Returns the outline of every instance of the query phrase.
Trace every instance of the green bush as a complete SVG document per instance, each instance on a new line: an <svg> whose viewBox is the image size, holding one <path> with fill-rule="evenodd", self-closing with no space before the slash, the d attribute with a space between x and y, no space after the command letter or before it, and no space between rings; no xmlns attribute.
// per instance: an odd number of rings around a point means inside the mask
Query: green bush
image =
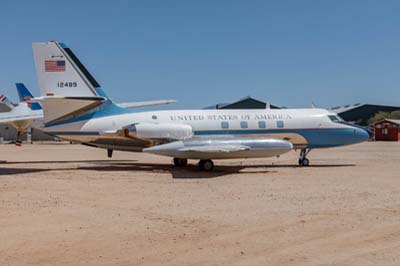
<svg viewBox="0 0 400 266"><path fill-rule="evenodd" d="M373 124L378 121L385 119L400 119L400 113L396 112L392 113L388 112L380 112L376 114L368 120L368 124Z"/></svg>

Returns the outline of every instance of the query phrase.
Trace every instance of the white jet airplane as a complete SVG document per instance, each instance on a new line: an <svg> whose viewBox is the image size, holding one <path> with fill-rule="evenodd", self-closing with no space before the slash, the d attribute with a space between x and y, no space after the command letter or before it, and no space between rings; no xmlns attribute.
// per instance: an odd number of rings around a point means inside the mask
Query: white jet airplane
<svg viewBox="0 0 400 266"><path fill-rule="evenodd" d="M246 110L178 110L137 112L120 107L112 102L95 79L66 45L55 41L45 43L33 43L33 50L41 97L36 99L44 108L45 131L62 139L77 141L90 146L107 149L110 158L113 150L144 152L173 157L175 166L187 166L187 159L199 159L198 166L200 170L210 171L214 168L213 159L268 157L278 156L293 149L301 149L299 164L303 166L310 165L306 156L311 149L334 147L362 142L368 140L368 134L365 130L343 123L342 119L335 114L324 109Z"/></svg>
<svg viewBox="0 0 400 266"><path fill-rule="evenodd" d="M23 83L16 83L16 86L20 101L20 104L14 104L8 100L4 95L0 96L0 104L2 104L5 111L0 113L0 124L5 124L10 125L16 128L18 132L17 134L16 145L21 147L22 141L21 136L32 127L41 130L43 129L43 111L40 103L30 102L33 96ZM177 102L174 100L157 100L153 101L132 102L122 103L118 103L118 107L129 108L135 108L169 104Z"/></svg>
<svg viewBox="0 0 400 266"><path fill-rule="evenodd" d="M41 107L39 103L33 103L29 102L31 98L33 98L31 94L22 83L16 83L17 90L19 95L20 103L15 105L10 102L5 97L1 99L2 104L3 104L9 108L9 111L0 113L0 124L6 124L12 126L16 128L18 133L17 134L16 145L21 146L22 141L21 137L27 130L33 126L37 128L42 127L43 116L43 112Z"/></svg>

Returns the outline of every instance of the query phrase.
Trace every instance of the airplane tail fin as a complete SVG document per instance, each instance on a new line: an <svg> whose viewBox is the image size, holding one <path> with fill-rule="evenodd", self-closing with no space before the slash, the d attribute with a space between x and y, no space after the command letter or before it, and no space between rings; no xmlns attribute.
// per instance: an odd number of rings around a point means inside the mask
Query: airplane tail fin
<svg viewBox="0 0 400 266"><path fill-rule="evenodd" d="M40 91L41 96L62 96L85 97L90 97L97 96L107 98L100 85L72 51L64 43L60 43L56 41L51 41L46 43L32 43L33 50Z"/></svg>
<svg viewBox="0 0 400 266"><path fill-rule="evenodd" d="M33 43L33 49L35 64L40 90L41 98L37 99L42 104L44 112L44 120L46 124L67 120L72 117L77 117L91 112L95 112L95 108L105 102L112 103L102 89L100 85L72 51L64 43L60 43L56 41L51 41L44 43Z"/></svg>
<svg viewBox="0 0 400 266"><path fill-rule="evenodd" d="M30 101L33 97L34 98L30 91L29 91L23 83L16 83L16 86L20 101L21 102L28 102L29 105L32 110L41 110L42 108L40 104L38 103L30 103Z"/></svg>

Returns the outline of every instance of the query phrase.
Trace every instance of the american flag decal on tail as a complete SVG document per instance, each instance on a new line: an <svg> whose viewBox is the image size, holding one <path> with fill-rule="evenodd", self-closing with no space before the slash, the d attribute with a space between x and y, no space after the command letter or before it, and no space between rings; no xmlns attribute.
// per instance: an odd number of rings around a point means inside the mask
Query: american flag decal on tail
<svg viewBox="0 0 400 266"><path fill-rule="evenodd" d="M66 69L65 62L64 60L45 60L45 72L65 72Z"/></svg>

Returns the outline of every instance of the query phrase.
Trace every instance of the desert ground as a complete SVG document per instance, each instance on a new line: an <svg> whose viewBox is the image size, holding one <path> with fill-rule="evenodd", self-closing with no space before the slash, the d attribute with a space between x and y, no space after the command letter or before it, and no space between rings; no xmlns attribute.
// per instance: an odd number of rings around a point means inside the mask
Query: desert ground
<svg viewBox="0 0 400 266"><path fill-rule="evenodd" d="M371 142L347 147L312 151L309 156L312 166L304 168L296 166L298 153L292 152L277 158L217 161L214 173L197 172L194 160L188 168L181 169L172 167L169 158L137 153L115 152L113 159L108 159L104 150L69 144L37 144L21 146L0 145L0 265L75 265L103 265L112 266L145 265L279 265L363 265L400 265L400 143Z"/></svg>

